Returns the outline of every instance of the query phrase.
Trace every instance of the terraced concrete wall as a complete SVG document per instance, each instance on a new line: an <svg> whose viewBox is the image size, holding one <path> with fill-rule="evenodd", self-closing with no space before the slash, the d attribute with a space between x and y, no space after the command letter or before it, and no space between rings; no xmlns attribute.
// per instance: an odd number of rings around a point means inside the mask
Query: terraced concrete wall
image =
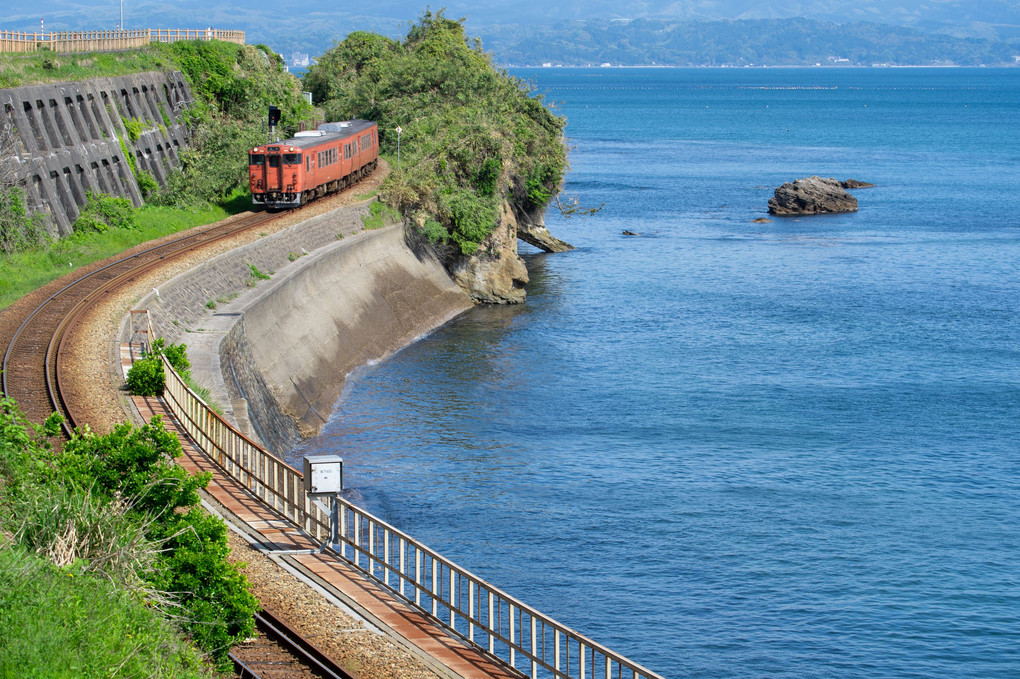
<svg viewBox="0 0 1020 679"><path fill-rule="evenodd" d="M121 146L121 139L135 156L137 169L149 172L162 185L171 169L179 165L179 150L188 143L189 133L182 116L184 110L192 101L192 94L180 72L150 72L114 78L101 78L78 82L0 89L0 135L9 135L4 146L6 158L0 159L25 190L30 211L49 214L51 235L60 236L69 234L89 191L127 197L138 207L142 200L137 181ZM125 118L142 120L144 130L136 141L131 141L124 124Z"/></svg>

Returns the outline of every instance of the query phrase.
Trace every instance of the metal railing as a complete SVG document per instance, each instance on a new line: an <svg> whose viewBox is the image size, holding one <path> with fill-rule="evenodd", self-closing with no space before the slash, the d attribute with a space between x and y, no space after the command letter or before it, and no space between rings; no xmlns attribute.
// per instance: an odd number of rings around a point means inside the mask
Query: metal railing
<svg viewBox="0 0 1020 679"><path fill-rule="evenodd" d="M187 40L219 40L245 45L245 31L208 29L145 29L102 31L68 31L40 32L0 31L0 53L16 53L33 52L43 48L62 53L121 50L141 47L154 42L166 43Z"/></svg>
<svg viewBox="0 0 1020 679"><path fill-rule="evenodd" d="M402 531L341 498L339 502L339 541L328 550L462 639L531 678L548 677L554 679L663 679L658 675L543 614L445 558ZM202 402L164 359L166 382L164 400L192 439L222 470L296 525L323 541L330 535L329 515L305 494L302 473L241 434Z"/></svg>

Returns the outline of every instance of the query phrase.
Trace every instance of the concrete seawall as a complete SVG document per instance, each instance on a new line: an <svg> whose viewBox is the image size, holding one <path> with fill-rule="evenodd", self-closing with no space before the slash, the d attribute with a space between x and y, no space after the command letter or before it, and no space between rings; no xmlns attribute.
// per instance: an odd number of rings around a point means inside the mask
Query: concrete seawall
<svg viewBox="0 0 1020 679"><path fill-rule="evenodd" d="M150 309L157 332L171 342L186 342L196 382L211 389L212 399L222 405L228 420L278 454L289 451L302 437L318 433L342 391L347 373L368 361L384 357L471 307L472 303L433 257L417 253L407 245L402 224L367 232L360 230L360 217L368 209L363 205L343 208L233 250L159 286L159 298L153 293L137 307ZM250 263L263 271L275 271L273 278L250 287ZM234 297L209 310L209 301ZM295 259L294 253L311 252Z"/></svg>

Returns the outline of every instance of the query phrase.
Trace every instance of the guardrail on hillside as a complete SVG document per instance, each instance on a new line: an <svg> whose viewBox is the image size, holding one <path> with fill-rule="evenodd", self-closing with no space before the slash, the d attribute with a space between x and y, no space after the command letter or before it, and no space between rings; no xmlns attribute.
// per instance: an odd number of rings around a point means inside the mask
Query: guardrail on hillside
<svg viewBox="0 0 1020 679"><path fill-rule="evenodd" d="M534 679L541 677L556 679L663 679L658 675L543 614L446 559L407 534L341 498L339 510L339 542L328 550L461 638ZM194 394L164 359L166 382L164 399L190 437L221 469L289 520L322 541L330 535L329 516L305 494L302 473L238 432ZM149 338L155 337L149 324Z"/></svg>
<svg viewBox="0 0 1020 679"><path fill-rule="evenodd" d="M166 43L187 40L218 40L245 45L245 31L208 29L145 29L102 31L25 32L17 31L0 31L0 53L16 53L33 52L43 48L62 53L76 52L109 51L138 48L154 42Z"/></svg>

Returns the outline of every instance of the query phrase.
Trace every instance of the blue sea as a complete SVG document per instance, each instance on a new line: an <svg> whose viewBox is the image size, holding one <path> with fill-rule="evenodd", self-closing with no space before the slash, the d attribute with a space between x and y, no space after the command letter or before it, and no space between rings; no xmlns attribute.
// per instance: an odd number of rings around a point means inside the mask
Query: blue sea
<svg viewBox="0 0 1020 679"><path fill-rule="evenodd" d="M369 509L534 607L666 677L1020 677L1020 69L611 69L515 70L566 117L571 167L564 193L603 210L588 218L547 214L550 230L578 249L548 256L521 245L532 277L526 306L476 308L390 358L355 372L323 433L294 454L342 453L348 481ZM876 187L856 191L859 213L758 222L776 185L812 174L871 181Z"/></svg>

